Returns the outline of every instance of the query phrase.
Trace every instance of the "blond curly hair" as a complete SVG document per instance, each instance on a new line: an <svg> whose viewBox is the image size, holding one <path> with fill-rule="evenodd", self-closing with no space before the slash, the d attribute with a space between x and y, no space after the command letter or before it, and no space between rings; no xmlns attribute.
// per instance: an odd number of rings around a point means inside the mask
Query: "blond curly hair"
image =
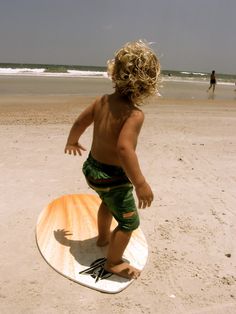
<svg viewBox="0 0 236 314"><path fill-rule="evenodd" d="M145 98L146 98L157 93L160 70L160 64L158 58L148 44L141 40L130 42L126 44L119 50L115 54L115 59L109 60L107 69L108 75L112 80L115 86L115 88L120 94L129 98L134 104L141 104Z"/></svg>

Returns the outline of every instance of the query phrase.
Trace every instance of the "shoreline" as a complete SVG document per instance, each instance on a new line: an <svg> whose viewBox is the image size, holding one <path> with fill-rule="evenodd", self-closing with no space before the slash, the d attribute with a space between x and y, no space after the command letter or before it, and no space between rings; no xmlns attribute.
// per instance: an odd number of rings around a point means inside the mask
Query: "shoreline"
<svg viewBox="0 0 236 314"><path fill-rule="evenodd" d="M0 79L3 78L51 78L58 79L56 78L69 79L84 79L109 80L108 76L106 72L101 72L101 75L84 74L80 74L62 73L56 73L44 72L39 74L31 73L0 73ZM202 78L188 77L168 76L166 73L165 75L161 75L162 81L163 82L184 83L190 83L195 84L193 83L202 84L208 84L209 86L209 77ZM217 81L217 85L235 86L235 82L234 80L230 81L229 80L225 81L221 79Z"/></svg>
<svg viewBox="0 0 236 314"><path fill-rule="evenodd" d="M43 96L69 96L87 96L96 97L105 94L109 94L114 91L112 83L108 78L80 78L72 77L68 78L62 77L33 77L21 76L23 77L12 76L6 77L0 76L0 97L17 97L21 95L38 97ZM209 84L208 82L178 82L170 80L160 82L159 88L160 99L183 100L215 100L236 101L236 91L234 85L228 85L217 84L216 87L215 93L207 92Z"/></svg>

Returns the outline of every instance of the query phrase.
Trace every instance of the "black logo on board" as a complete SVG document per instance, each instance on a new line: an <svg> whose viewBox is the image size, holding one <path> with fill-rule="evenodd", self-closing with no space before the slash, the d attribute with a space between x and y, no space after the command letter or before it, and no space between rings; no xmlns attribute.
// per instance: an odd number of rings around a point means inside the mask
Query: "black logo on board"
<svg viewBox="0 0 236 314"><path fill-rule="evenodd" d="M80 274L89 275L93 278L95 279L95 283L99 281L99 280L106 279L112 276L113 274L105 270L104 267L106 260L106 258L100 258L91 263L90 267L78 273Z"/></svg>

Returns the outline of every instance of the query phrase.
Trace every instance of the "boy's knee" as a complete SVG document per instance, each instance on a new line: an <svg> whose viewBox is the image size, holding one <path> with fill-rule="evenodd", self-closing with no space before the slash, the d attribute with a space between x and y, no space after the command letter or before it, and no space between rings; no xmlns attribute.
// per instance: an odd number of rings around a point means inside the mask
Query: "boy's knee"
<svg viewBox="0 0 236 314"><path fill-rule="evenodd" d="M133 231L139 227L140 223L139 216L137 212L138 211L131 211L133 212L123 213L123 220L121 224L120 225L121 229L123 229L125 231Z"/></svg>
<svg viewBox="0 0 236 314"><path fill-rule="evenodd" d="M134 210L133 212L123 213L123 218L129 218L133 217L136 213Z"/></svg>

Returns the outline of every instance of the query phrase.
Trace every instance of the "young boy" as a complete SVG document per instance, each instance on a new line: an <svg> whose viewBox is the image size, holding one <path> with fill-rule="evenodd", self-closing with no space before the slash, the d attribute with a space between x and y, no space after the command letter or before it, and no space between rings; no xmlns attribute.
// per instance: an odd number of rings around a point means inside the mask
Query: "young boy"
<svg viewBox="0 0 236 314"><path fill-rule="evenodd" d="M139 134L144 120L144 114L137 106L145 98L156 93L160 68L159 62L153 51L142 41L128 43L115 54L115 59L108 62L108 73L111 77L115 88L115 92L97 99L80 114L71 129L64 152L80 156L86 149L80 144L79 140L85 129L93 123L93 139L90 153L82 168L89 186L97 192L102 201L98 213L98 233L97 246L108 246L107 259L104 268L108 271L129 279L136 278L140 275L140 271L121 259L128 244L133 231L139 226L139 217L132 192L134 186L137 197L139 208L145 208L150 206L153 200L153 193L140 168L139 162L135 151ZM113 216L118 222L117 228L110 234L110 228Z"/></svg>

